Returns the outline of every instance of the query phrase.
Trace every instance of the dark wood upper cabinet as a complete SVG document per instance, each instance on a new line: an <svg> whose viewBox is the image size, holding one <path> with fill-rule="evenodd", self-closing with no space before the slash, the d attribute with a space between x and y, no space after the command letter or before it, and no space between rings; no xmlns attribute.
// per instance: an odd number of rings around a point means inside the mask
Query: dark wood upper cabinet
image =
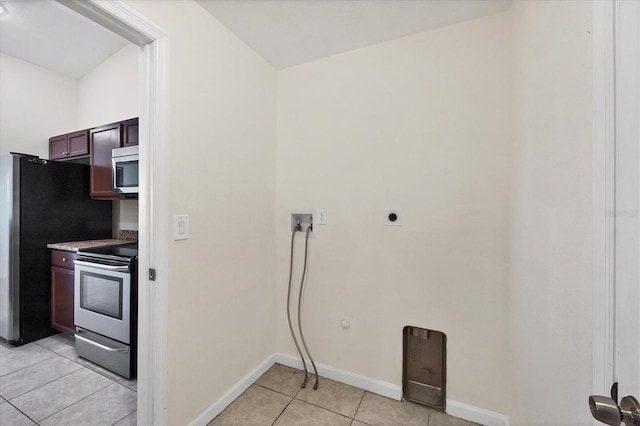
<svg viewBox="0 0 640 426"><path fill-rule="evenodd" d="M94 128L56 136L49 139L49 159L61 161L68 160L90 163L91 197L98 199L121 199L125 197L112 193L112 150L115 148L138 145L139 139L138 133L139 127L139 118L130 119Z"/></svg>
<svg viewBox="0 0 640 426"><path fill-rule="evenodd" d="M49 139L49 159L53 160L67 158L67 139L66 135L60 135L62 136L53 137Z"/></svg>
<svg viewBox="0 0 640 426"><path fill-rule="evenodd" d="M89 130L83 130L50 138L49 141L49 159L54 160L67 160L76 159L79 157L88 156L90 151L89 140Z"/></svg>
<svg viewBox="0 0 640 426"><path fill-rule="evenodd" d="M89 148L88 131L86 130L77 132L71 133L67 135L68 153L70 157L74 157L82 155L89 155Z"/></svg>
<svg viewBox="0 0 640 426"><path fill-rule="evenodd" d="M123 147L135 145L138 145L139 127L139 118L134 118L122 122L123 141L122 144Z"/></svg>
<svg viewBox="0 0 640 426"><path fill-rule="evenodd" d="M122 146L122 123L119 122L91 129L89 133L91 160L90 181L91 179L91 197L103 199L120 199L121 197L112 193L112 149Z"/></svg>

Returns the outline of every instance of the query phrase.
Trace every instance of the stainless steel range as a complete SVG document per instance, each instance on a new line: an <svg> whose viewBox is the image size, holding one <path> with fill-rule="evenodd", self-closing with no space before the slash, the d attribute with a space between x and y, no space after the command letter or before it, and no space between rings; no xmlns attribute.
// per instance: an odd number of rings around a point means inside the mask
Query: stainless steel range
<svg viewBox="0 0 640 426"><path fill-rule="evenodd" d="M79 251L75 257L75 296L74 311L76 331L76 354L127 378L135 377L137 324L137 242L126 245L103 247Z"/></svg>

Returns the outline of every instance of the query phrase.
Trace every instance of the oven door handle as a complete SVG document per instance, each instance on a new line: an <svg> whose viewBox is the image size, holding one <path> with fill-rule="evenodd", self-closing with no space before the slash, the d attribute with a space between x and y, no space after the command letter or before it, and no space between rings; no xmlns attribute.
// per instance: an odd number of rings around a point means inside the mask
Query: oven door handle
<svg viewBox="0 0 640 426"><path fill-rule="evenodd" d="M84 342L98 347L103 350L111 352L125 352L125 353L129 351L129 348L112 348L94 341L81 336L80 335L78 330L78 334L75 335L76 339L79 339Z"/></svg>
<svg viewBox="0 0 640 426"><path fill-rule="evenodd" d="M128 265L108 265L97 263L89 262L78 260L74 260L74 264L78 265L107 270L112 271L126 272L130 270Z"/></svg>

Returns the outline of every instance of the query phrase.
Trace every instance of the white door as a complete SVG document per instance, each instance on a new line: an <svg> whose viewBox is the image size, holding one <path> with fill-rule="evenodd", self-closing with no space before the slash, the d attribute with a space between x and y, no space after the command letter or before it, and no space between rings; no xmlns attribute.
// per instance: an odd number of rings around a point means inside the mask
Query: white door
<svg viewBox="0 0 640 426"><path fill-rule="evenodd" d="M596 129L598 125L597 111L606 109L610 124L603 139L607 139L606 148L601 151L607 171L602 175L605 182L607 220L601 222L606 229L607 237L599 241L596 224L596 243L610 247L604 250L596 245L595 258L597 268L599 253L604 259L605 281L609 282L606 292L594 292L595 322L604 319L607 325L601 328L595 326L594 344L607 346L601 359L597 358L598 349L594 350L595 363L603 361L604 377L598 377L596 367L594 379L596 383L602 378L602 387L612 387L611 396L590 398L590 407L595 418L606 424L640 425L640 405L635 398L640 398L640 0L613 0L606 3L606 19L610 20L611 34L607 57L611 68L608 92L611 96L599 97L596 89L595 100L606 106L596 104ZM610 311L609 315L598 316L598 304L605 305L604 311ZM598 329L604 330L605 339L599 339ZM598 203L598 178L596 178L596 206ZM598 167L598 152L596 151L596 170ZM599 78L596 57L596 78ZM596 211L596 221L600 212ZM596 392L604 393L602 388Z"/></svg>
<svg viewBox="0 0 640 426"><path fill-rule="evenodd" d="M615 41L615 100L616 177L615 182L615 264L614 268L615 280L615 334L614 379L619 383L619 397L630 395L640 398L640 184L640 2L636 0L622 0L616 2L615 21L616 34Z"/></svg>

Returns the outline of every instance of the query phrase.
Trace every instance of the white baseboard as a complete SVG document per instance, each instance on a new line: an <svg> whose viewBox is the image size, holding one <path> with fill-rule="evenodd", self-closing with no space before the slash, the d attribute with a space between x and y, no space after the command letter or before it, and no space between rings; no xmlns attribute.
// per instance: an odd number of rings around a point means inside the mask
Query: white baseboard
<svg viewBox="0 0 640 426"><path fill-rule="evenodd" d="M446 411L449 415L487 426L509 426L509 419L505 415L462 403L447 399L446 404Z"/></svg>
<svg viewBox="0 0 640 426"><path fill-rule="evenodd" d="M191 423L192 426L205 426L237 398L259 378L263 374L276 363L276 354L272 354L263 361L249 373L240 380L219 399L203 412L194 420Z"/></svg>
<svg viewBox="0 0 640 426"><path fill-rule="evenodd" d="M402 392L401 386L368 377L355 373L325 365L316 362L317 369L320 376L346 384L397 400L401 400ZM277 363L298 369L303 369L302 363L299 358L287 354L279 353L275 353L275 360ZM307 361L307 367L309 371L313 371L311 364Z"/></svg>
<svg viewBox="0 0 640 426"><path fill-rule="evenodd" d="M261 362L257 367L244 377L191 423L194 426L205 426L256 381L259 377L276 363L302 370L302 363L299 358L284 353L274 353ZM377 394L397 400L402 398L402 386L322 364L316 363L320 376L359 388ZM477 407L447 399L447 414L487 426L509 426L509 421L507 416ZM313 371L309 362L307 366L309 371Z"/></svg>
<svg viewBox="0 0 640 426"><path fill-rule="evenodd" d="M316 365L320 376L359 388L374 393L397 400L402 399L402 390L401 386L340 369L318 363ZM487 426L509 426L508 417L504 415L470 405L450 400L447 400L447 405L446 412L450 415ZM299 358L287 354L279 353L275 353L275 362L297 369L302 369L302 363ZM311 364L307 361L307 367L309 371L313 371Z"/></svg>

